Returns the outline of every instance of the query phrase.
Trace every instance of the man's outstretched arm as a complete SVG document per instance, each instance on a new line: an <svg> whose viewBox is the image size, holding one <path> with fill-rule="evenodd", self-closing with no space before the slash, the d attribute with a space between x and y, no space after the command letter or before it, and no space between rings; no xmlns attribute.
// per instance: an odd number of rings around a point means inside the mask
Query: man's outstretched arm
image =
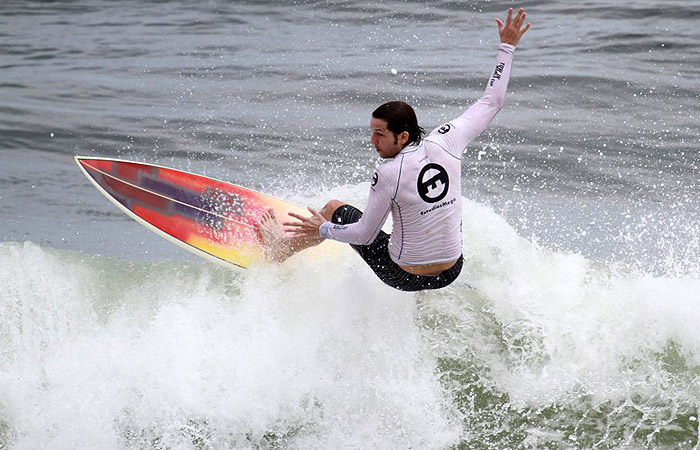
<svg viewBox="0 0 700 450"><path fill-rule="evenodd" d="M468 144L484 131L503 106L511 71L512 62L515 46L520 40L522 36L530 27L530 23L525 23L526 14L522 8L518 10L517 14L513 18L513 9L509 8L505 24L501 19L495 19L498 25L501 42L498 53L495 67L490 77L483 95L480 99L468 108L461 116L434 130L426 139L438 144L457 158L461 158L462 151L466 148ZM446 133L451 130L455 131Z"/></svg>

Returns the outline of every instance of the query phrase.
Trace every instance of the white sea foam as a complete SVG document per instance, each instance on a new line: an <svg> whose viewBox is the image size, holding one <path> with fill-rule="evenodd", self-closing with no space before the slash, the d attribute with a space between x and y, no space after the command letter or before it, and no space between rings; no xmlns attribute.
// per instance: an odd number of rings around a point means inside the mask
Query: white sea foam
<svg viewBox="0 0 700 450"><path fill-rule="evenodd" d="M585 412L611 404L608 419L627 428L629 417L620 414L625 407L633 408L660 430L692 412L698 393L698 279L653 277L568 254L552 252L518 236L504 220L487 207L465 200L463 228L466 263L461 277L447 290L414 294L401 293L382 285L352 251L340 251L320 260L318 255L298 255L293 264L256 266L246 271L232 271L207 263L138 263L43 248L33 244L0 243L0 300L2 352L0 362L0 442L15 449L234 448L362 449L445 448L458 442L485 441L480 426L496 429L501 425L482 421L514 411L532 419L521 432L530 445L569 437L552 435L551 428L538 427L536 410L558 407L581 412L575 419L584 422ZM340 187L333 195L357 201L367 186ZM567 415L560 427L571 425L574 438L585 431ZM299 198L297 203L316 205L320 198ZM502 399L503 403L490 405L482 399ZM621 439L633 439L634 425ZM497 449L508 443L492 441Z"/></svg>
<svg viewBox="0 0 700 450"><path fill-rule="evenodd" d="M332 271L304 261L295 267L260 266L230 278L228 271L209 265L139 265L46 250L33 245L3 244L1 255L4 271L2 303L3 320L2 418L8 429L3 439L18 448L158 448L154 443L171 448L197 448L197 442L216 448L257 448L285 441L288 448L389 448L397 444L403 447L440 448L457 438L430 358L414 321L414 304L410 296L389 289L377 281L357 261L339 262Z"/></svg>

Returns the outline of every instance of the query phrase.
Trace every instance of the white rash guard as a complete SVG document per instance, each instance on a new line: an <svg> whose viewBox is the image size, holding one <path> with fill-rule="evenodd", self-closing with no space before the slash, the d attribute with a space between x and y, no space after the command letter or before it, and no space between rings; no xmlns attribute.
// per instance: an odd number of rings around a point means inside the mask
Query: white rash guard
<svg viewBox="0 0 700 450"><path fill-rule="evenodd" d="M359 222L343 225L326 222L319 228L322 237L352 244L365 245L372 243L379 233L390 211L392 215L393 226L388 248L392 260L400 265L416 265L442 263L458 259L462 253L461 230L462 207L461 202L461 159L464 149L486 128L502 107L509 79L515 46L500 43L497 63L482 97L458 118L435 129L418 145L409 145L393 158L380 164L374 173L367 205Z"/></svg>

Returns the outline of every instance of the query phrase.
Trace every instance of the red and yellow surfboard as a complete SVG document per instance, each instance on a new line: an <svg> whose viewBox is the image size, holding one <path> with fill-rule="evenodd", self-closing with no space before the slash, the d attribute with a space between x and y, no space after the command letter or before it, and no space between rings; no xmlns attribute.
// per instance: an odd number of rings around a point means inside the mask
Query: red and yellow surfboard
<svg viewBox="0 0 700 450"><path fill-rule="evenodd" d="M88 178L104 195L127 214L153 231L200 256L242 267L264 260L256 224L264 212L273 209L279 218L286 218L288 212L309 214L304 208L246 188L218 180L182 171L154 165L115 159L106 159L76 156L75 161Z"/></svg>

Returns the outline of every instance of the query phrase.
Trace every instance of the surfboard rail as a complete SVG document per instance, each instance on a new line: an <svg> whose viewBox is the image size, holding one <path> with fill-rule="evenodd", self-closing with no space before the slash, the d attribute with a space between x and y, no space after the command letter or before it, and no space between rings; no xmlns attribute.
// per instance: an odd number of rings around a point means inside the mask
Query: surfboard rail
<svg viewBox="0 0 700 450"><path fill-rule="evenodd" d="M289 212L305 213L306 209L266 194L224 181L169 167L121 159L75 156L75 161L83 173L99 191L128 216L153 232L196 255L217 263L245 268L252 264L265 261L257 228L257 224L262 214L271 209L280 217L286 217Z"/></svg>

